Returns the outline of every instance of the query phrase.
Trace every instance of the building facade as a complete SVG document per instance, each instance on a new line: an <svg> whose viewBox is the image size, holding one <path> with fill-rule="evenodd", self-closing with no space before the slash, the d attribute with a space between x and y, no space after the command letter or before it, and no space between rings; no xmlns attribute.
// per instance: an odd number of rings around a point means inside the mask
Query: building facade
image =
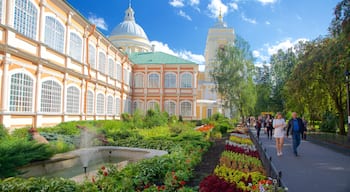
<svg viewBox="0 0 350 192"><path fill-rule="evenodd" d="M109 38L107 38L65 1L51 0L0 0L0 124L11 129L18 127L32 126L36 127L51 126L65 121L111 119L119 119L121 113L132 113L133 108L143 105L145 110L151 108L157 103L161 108L175 115L182 115L188 119L195 119L196 109L195 95L197 84L196 80L198 68L196 64L183 60L179 63L169 65L165 60L154 63L134 63L130 59L133 52L151 52L155 56L147 37L142 28L135 22L134 13L130 5L127 10L124 21L115 28ZM173 78L175 74L176 88L173 88L173 79L168 83L171 88L166 88L167 84L166 78ZM140 74L144 75L142 79L145 86L140 89L139 84Z"/></svg>

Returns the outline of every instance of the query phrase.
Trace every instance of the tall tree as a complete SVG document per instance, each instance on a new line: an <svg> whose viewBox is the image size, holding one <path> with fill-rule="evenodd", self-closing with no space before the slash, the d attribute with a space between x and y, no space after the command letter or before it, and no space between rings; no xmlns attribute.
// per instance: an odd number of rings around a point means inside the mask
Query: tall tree
<svg viewBox="0 0 350 192"><path fill-rule="evenodd" d="M244 39L237 37L235 41L235 46L228 45L219 49L217 53L217 64L211 73L213 79L217 85L217 89L218 91L226 102L230 109L232 115L235 108L241 116L243 121L246 115L253 112L254 107L256 100L256 94L253 81L253 57L248 43Z"/></svg>
<svg viewBox="0 0 350 192"><path fill-rule="evenodd" d="M262 112L268 112L272 110L271 105L271 93L272 89L271 78L271 71L269 66L265 64L261 67L256 67L255 81L256 87L257 97L257 101L255 107L255 115L259 115Z"/></svg>

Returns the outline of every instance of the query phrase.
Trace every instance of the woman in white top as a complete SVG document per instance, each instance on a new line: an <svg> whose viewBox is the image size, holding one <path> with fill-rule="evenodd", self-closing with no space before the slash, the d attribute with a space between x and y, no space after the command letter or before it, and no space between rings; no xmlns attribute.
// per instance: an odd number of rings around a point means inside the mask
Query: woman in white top
<svg viewBox="0 0 350 192"><path fill-rule="evenodd" d="M273 120L274 136L276 139L276 143L277 155L280 156L282 155L282 151L284 139L284 128L286 125L285 121L282 117L281 113L278 112L276 115L276 118Z"/></svg>

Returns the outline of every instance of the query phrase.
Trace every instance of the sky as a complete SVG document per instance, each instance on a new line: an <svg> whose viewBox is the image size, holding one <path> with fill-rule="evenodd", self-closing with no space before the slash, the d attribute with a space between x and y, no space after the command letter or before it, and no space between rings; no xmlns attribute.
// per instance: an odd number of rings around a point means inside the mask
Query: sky
<svg viewBox="0 0 350 192"><path fill-rule="evenodd" d="M204 52L208 29L214 25L220 12L222 13L224 22L235 31L235 35L239 35L249 43L252 52L256 59L254 64L259 65L265 62L269 63L270 56L275 53L280 49L284 50L292 46L301 40L311 40L328 34L328 28L333 17L334 7L341 0L131 0L131 5L135 13L135 20L144 30L152 44L155 44L155 51L161 51L182 57L200 64L200 70L203 70L205 62L204 57ZM129 7L130 0L65 0L70 4L86 18L92 23L107 37L116 26L124 20L125 10Z"/></svg>

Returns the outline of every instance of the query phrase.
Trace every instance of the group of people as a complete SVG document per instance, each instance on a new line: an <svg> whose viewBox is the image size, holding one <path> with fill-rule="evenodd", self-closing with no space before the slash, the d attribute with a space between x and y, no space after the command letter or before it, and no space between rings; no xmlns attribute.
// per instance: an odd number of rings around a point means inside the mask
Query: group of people
<svg viewBox="0 0 350 192"><path fill-rule="evenodd" d="M265 127L267 133L268 139L272 140L272 137L274 137L276 141L276 148L278 157L283 155L282 148L283 150L284 139L285 135L288 138L291 134L293 142L293 151L295 156L298 156L298 152L297 149L301 142L301 138L306 139L306 133L305 135L307 123L305 120L298 117L296 112L292 112L292 117L287 124L282 115L279 111L274 118L270 114L264 119L263 117L259 116L255 123L255 127L257 131L257 138L260 139L260 133L261 129Z"/></svg>

